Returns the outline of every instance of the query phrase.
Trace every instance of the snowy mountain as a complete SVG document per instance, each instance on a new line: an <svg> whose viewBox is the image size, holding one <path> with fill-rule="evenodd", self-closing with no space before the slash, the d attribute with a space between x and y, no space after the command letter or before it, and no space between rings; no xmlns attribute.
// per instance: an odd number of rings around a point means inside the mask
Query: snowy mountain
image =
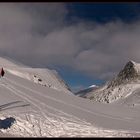
<svg viewBox="0 0 140 140"><path fill-rule="evenodd" d="M94 85L92 85L87 88L79 91L75 93L74 94L80 97L86 98L86 96L98 88L98 86Z"/></svg>
<svg viewBox="0 0 140 140"><path fill-rule="evenodd" d="M93 92L87 95L86 97L91 99L95 101L106 103L119 102L126 102L127 99L127 104L132 105L137 104L139 103L136 103L140 101L137 97L137 101L132 98L136 98L135 96L137 95L139 97L138 95L140 90L140 64L137 63L133 61L129 61L125 66L114 79L109 82L102 87L101 87ZM131 96L131 102L130 104L130 100L128 104L128 99L126 98L130 98ZM137 93L136 92L137 90Z"/></svg>
<svg viewBox="0 0 140 140"><path fill-rule="evenodd" d="M43 86L46 86L57 90L66 92L67 93L71 93L70 88L68 86L62 79L58 74L57 71L53 70L50 70L46 68L45 69L39 68L30 68L21 64L19 65L20 64L12 60L10 60L10 61L4 58L0 58L0 67L4 67L5 70L10 73L19 77L24 78L28 80L32 81Z"/></svg>
<svg viewBox="0 0 140 140"><path fill-rule="evenodd" d="M85 99L71 94L66 94L66 92L69 92L65 86L59 81L51 70L45 69L35 68L31 68L17 64L19 63L14 64L10 61L2 58L0 60L0 67L3 67L5 71L5 76L0 78L0 137L136 137L140 136L140 108L134 107L127 107L120 104L108 104L94 103L90 100ZM52 87L48 86L50 83Z"/></svg>

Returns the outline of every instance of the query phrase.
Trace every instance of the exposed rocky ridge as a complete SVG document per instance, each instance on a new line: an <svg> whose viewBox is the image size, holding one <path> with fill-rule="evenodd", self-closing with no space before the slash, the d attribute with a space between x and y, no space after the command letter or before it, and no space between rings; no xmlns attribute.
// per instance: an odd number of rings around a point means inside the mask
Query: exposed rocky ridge
<svg viewBox="0 0 140 140"><path fill-rule="evenodd" d="M125 84L132 81L139 80L140 80L140 75L137 69L136 70L137 65L136 67L137 64L135 62L131 61L129 61L125 66L123 70L121 70L119 74L118 74L116 78L115 78L109 83L108 88L116 86L123 84Z"/></svg>

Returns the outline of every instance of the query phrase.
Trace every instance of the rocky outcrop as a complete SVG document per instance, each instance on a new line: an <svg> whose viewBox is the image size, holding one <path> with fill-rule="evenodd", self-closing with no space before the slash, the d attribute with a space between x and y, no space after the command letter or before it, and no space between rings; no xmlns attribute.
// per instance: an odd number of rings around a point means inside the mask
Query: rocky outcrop
<svg viewBox="0 0 140 140"><path fill-rule="evenodd" d="M140 79L140 75L137 69L137 64L135 62L131 61L129 61L125 66L123 69L124 70L121 70L119 74L108 84L108 88L121 85L121 84L125 84L132 81L139 80Z"/></svg>

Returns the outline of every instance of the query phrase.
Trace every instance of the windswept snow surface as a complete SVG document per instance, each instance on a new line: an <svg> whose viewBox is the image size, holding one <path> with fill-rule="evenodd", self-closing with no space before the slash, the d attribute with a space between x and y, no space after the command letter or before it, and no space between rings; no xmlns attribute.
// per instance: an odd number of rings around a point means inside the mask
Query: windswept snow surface
<svg viewBox="0 0 140 140"><path fill-rule="evenodd" d="M67 93L71 93L71 92L68 86L67 85L61 78L55 70L50 70L46 68L47 69L36 68L32 68L25 66L21 64L18 63L20 62L16 62L12 60L8 60L4 58L1 58L0 56L0 66L1 68L4 67L4 70L8 71L10 73L17 76L34 82L43 86L48 86L46 87L52 88L56 90L62 91Z"/></svg>
<svg viewBox="0 0 140 140"><path fill-rule="evenodd" d="M126 107L120 109L120 106L111 105L104 105L96 103L93 104L90 100L84 99L71 94L67 94L63 92L47 87L42 86L26 79L16 76L6 71L5 77L0 79L0 112L0 129L2 133L9 135L27 137L31 136L32 137L79 137L135 137L140 136L140 123L139 119L140 115L140 110L135 109Z"/></svg>
<svg viewBox="0 0 140 140"><path fill-rule="evenodd" d="M49 86L44 86L43 84L48 84L48 80L50 73L46 75L46 71L43 69L36 69L25 67L14 66L8 62L7 61L7 65L3 66L6 71L5 75L0 80L0 136L35 137L140 137L140 108L134 107L123 106L116 104L107 104L93 103L92 101L76 96L72 94L66 94L67 90L62 88L64 86L59 86L57 80L51 81L52 85L56 86L56 89ZM39 78L43 81L37 80L35 83L36 78ZM33 74L35 79L31 76ZM44 83L40 82L45 81Z"/></svg>
<svg viewBox="0 0 140 140"><path fill-rule="evenodd" d="M25 79L32 81L35 83L39 84L43 86L48 86L46 87L52 88L56 90L62 91L68 93L72 93L69 90L69 88L67 86L59 76L58 78L58 75L56 71L53 71L48 69L32 68L6 68L7 71L12 74Z"/></svg>

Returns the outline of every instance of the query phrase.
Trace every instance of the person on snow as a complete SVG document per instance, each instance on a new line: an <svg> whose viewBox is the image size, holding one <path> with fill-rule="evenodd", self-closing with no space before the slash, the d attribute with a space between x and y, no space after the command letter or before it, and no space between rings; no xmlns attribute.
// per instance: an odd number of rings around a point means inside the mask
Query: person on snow
<svg viewBox="0 0 140 140"><path fill-rule="evenodd" d="M2 67L0 74L0 76L2 76L3 77L5 73Z"/></svg>

